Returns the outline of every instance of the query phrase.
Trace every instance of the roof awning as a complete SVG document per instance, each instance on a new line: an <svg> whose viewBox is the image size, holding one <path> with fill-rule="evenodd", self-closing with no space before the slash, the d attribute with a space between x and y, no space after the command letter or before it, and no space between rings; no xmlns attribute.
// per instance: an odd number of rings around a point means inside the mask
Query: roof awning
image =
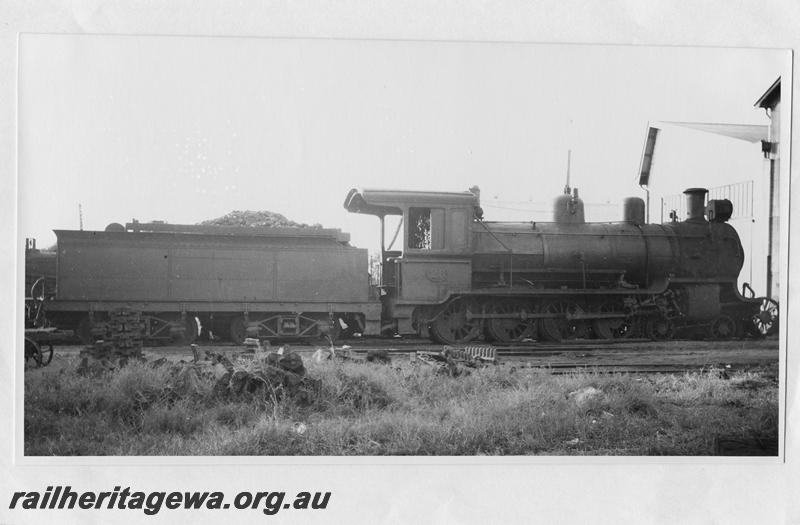
<svg viewBox="0 0 800 525"><path fill-rule="evenodd" d="M355 213L374 215L381 217L388 215L398 215L402 214L402 210L395 206L388 206L384 204L372 202L372 199L367 199L366 192L362 192L354 188L349 191L344 203L344 207L348 212Z"/></svg>
<svg viewBox="0 0 800 525"><path fill-rule="evenodd" d="M724 136L755 143L768 140L768 125L762 125L687 122L659 121L648 124L646 139L640 163L639 176L639 186L648 186L659 131L667 127L681 127Z"/></svg>
<svg viewBox="0 0 800 525"><path fill-rule="evenodd" d="M659 128L663 125L668 125L682 127L729 137L754 143L757 143L768 138L768 125L762 125L733 124L711 123L680 122L656 122L650 126Z"/></svg>

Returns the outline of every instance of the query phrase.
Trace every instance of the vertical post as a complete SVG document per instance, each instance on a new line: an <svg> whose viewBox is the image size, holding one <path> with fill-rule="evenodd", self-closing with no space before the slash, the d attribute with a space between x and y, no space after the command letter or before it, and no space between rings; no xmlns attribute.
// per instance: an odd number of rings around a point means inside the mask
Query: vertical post
<svg viewBox="0 0 800 525"><path fill-rule="evenodd" d="M570 179L571 152L571 148L568 152L567 172L566 179L566 184L564 190L564 194L569 195L571 194Z"/></svg>
<svg viewBox="0 0 800 525"><path fill-rule="evenodd" d="M775 161L770 158L769 189L768 231L767 267L767 290L766 297L773 298L772 288L773 282L772 258L774 238L773 234L774 214L774 202L775 180Z"/></svg>

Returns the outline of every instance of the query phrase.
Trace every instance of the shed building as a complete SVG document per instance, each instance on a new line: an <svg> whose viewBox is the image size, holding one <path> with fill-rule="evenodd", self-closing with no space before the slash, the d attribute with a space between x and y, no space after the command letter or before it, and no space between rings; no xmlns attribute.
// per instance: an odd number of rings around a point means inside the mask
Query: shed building
<svg viewBox="0 0 800 525"><path fill-rule="evenodd" d="M762 149L765 159L769 160L769 208L768 217L769 225L768 230L767 295L773 299L779 300L780 294L780 174L780 133L781 79L780 76L755 103L756 107L764 108L770 120L767 139L762 141Z"/></svg>

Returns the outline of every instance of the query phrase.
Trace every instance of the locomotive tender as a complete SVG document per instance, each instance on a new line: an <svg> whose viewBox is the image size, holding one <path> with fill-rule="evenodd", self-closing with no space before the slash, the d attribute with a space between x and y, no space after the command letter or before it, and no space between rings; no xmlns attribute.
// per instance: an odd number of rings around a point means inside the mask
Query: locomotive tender
<svg viewBox="0 0 800 525"><path fill-rule="evenodd" d="M380 219L382 232L388 216L399 216L404 233L401 250L386 245L387 234L382 233L382 272L383 318L397 333L416 333L446 344L465 343L481 336L501 342L543 338L558 341L592 334L605 339L640 333L655 339L671 338L676 328L703 329L705 337L724 339L743 334L759 311L760 299L745 298L737 290L737 279L745 257L736 231L727 222L733 210L729 200L712 200L705 206L706 189L687 189L688 218L664 224L644 224L644 202L638 198L625 199L623 221L615 223L585 223L583 201L568 189L554 203L554 222L484 222L478 192L445 193L351 189L343 205L350 212L374 215Z"/></svg>
<svg viewBox="0 0 800 525"><path fill-rule="evenodd" d="M146 339L191 342L203 331L240 343L247 337L308 339L326 335L336 337L342 328L367 335L416 334L447 344L465 343L482 337L489 341L559 340L584 337L615 338L639 334L655 339L671 338L677 328L720 340L744 334L757 318L770 327L778 321L760 308L763 300L741 296L736 283L745 257L736 231L727 222L733 210L729 200L712 200L705 204L706 189L686 189L688 217L663 224L645 224L643 200L626 198L620 223L586 223L582 199L568 188L554 202L554 222L484 222L478 190L455 193L351 189L343 206L350 212L377 216L381 223L380 282L375 287L368 282L368 251L350 246L348 234L334 229L278 228L173 225L161 223L112 224L103 231L57 231L56 293L43 304L47 321L63 328L76 328L84 342L105 336L110 312L123 308L140 312ZM385 232L389 217L398 223L396 232Z"/></svg>
<svg viewBox="0 0 800 525"><path fill-rule="evenodd" d="M309 338L335 332L345 323L365 331L378 332L380 305L367 299L370 291L366 276L367 250L350 247L348 234L332 229L201 226L133 222L125 225L111 224L103 231L55 231L58 240L56 294L45 306L48 319L58 326L77 327L81 340L88 341L104 336L110 312L122 308L142 312L143 336L151 340L191 342L198 336L199 327L220 337L242 343L248 334L272 338Z"/></svg>

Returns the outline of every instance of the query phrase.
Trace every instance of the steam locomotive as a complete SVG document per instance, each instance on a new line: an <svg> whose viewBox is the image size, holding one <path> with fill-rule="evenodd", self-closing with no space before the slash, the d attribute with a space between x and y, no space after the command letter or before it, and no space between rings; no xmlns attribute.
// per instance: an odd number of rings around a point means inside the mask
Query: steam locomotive
<svg viewBox="0 0 800 525"><path fill-rule="evenodd" d="M459 193L370 190L350 190L343 205L348 212L375 215L381 223L381 253L372 284L367 274L368 252L349 245L349 235L334 229L260 228L143 223L113 224L101 232L57 230L55 291L33 310L60 328L74 328L87 342L107 332L109 315L120 307L140 313L143 336L151 340L191 342L201 334L241 342L248 336L277 339L335 338L343 331L366 335L415 334L447 344L462 344L479 338L501 342L628 337L635 334L667 340L678 332L724 340L760 328L762 333L777 328L777 313L764 307L765 300L741 295L736 284L745 257L737 233L727 222L733 210L729 200L712 200L705 204L706 189L686 189L689 212L684 221L646 225L642 199L626 198L620 223L587 223L578 190L567 191L554 200L554 222L490 222L483 219L478 189Z"/></svg>
<svg viewBox="0 0 800 525"><path fill-rule="evenodd" d="M405 192L351 189L344 204L347 211L378 216L384 232L388 216L399 216L405 225L402 250L386 246L387 234L382 235L382 280L383 320L399 333L416 333L446 344L466 343L480 337L503 342L537 339L560 340L590 336L608 339L639 334L655 339L670 339L679 330L720 340L742 335L753 327L754 319L772 328L777 321L774 312L763 314L764 299L746 298L737 290L737 279L745 258L736 230L727 223L733 211L729 200L712 200L705 204L706 189L686 189L688 217L665 224L645 224L645 204L639 197L625 199L622 221L614 223L587 223L577 189L565 188L565 193L554 200L554 222L484 222L477 190L461 193Z"/></svg>

